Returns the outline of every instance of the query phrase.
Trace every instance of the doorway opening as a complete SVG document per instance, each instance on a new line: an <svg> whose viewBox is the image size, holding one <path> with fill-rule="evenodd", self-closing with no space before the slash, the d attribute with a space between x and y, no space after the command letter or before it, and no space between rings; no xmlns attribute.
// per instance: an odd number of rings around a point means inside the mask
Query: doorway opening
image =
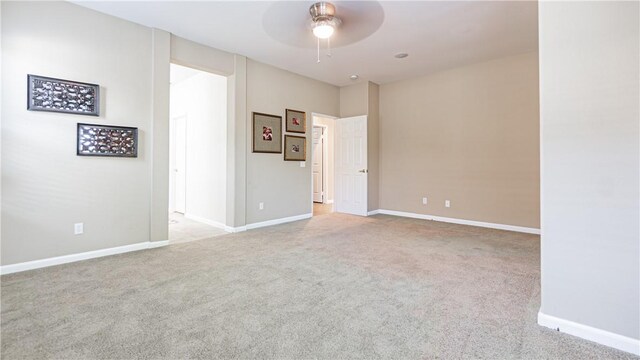
<svg viewBox="0 0 640 360"><path fill-rule="evenodd" d="M313 216L325 215L333 212L334 196L334 154L333 150L336 118L329 116L313 114L312 119L311 159L312 169L312 210Z"/></svg>
<svg viewBox="0 0 640 360"><path fill-rule="evenodd" d="M226 215L226 176L227 78L207 72L171 63L170 70L170 99L169 194L169 240L173 243L198 240L224 234Z"/></svg>

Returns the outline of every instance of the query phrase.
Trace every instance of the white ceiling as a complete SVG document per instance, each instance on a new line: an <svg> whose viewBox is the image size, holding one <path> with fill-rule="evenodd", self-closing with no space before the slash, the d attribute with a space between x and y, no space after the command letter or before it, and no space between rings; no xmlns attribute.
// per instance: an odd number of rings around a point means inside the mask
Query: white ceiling
<svg viewBox="0 0 640 360"><path fill-rule="evenodd" d="M335 1L337 15L343 18L343 23L333 37L332 57L326 57L326 44L321 45L321 62L316 64L316 43L307 23L311 20L307 9L315 1L204 1L190 2L168 1L79 1L80 5L144 25L165 30L181 37L219 49L238 54L300 74L339 86L351 84L350 75L359 74L360 81L368 80L381 84L423 75L446 69L505 56L537 50L537 2L523 1L378 1ZM410 56L404 59L395 59L394 54L405 51Z"/></svg>

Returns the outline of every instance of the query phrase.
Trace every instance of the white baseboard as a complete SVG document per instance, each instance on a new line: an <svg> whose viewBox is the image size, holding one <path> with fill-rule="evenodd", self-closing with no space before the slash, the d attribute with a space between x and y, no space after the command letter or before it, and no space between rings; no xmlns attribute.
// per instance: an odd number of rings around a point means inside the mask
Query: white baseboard
<svg viewBox="0 0 640 360"><path fill-rule="evenodd" d="M277 219L260 222L257 223L247 224L245 229L249 230L269 226L281 224L300 220L307 219L312 217L312 213L307 213L309 214L304 214L300 215Z"/></svg>
<svg viewBox="0 0 640 360"><path fill-rule="evenodd" d="M539 312L538 315L538 324L542 326L591 341L640 356L640 339L635 339L592 327L552 316Z"/></svg>
<svg viewBox="0 0 640 360"><path fill-rule="evenodd" d="M334 200L330 199L331 200L326 200L325 204L326 203L327 204L333 204L334 202Z"/></svg>
<svg viewBox="0 0 640 360"><path fill-rule="evenodd" d="M225 226L225 231L232 233L242 232L244 231L270 226L291 222L311 218L313 213L305 214L283 218L271 220L255 223L248 224L244 226L234 227L229 226Z"/></svg>
<svg viewBox="0 0 640 360"><path fill-rule="evenodd" d="M247 227L245 226L233 227L229 226L225 226L224 230L227 232L232 233L242 232L247 230Z"/></svg>
<svg viewBox="0 0 640 360"><path fill-rule="evenodd" d="M46 267L80 261L107 256L135 251L160 247L170 244L168 240L164 240L162 241L151 241L133 244L110 248L86 252L49 258L43 259L8 265L0 266L0 274L4 275L19 272Z"/></svg>
<svg viewBox="0 0 640 360"><path fill-rule="evenodd" d="M169 240L164 240L160 241L152 241L148 242L148 247L146 247L150 249L154 248L161 247L169 245Z"/></svg>
<svg viewBox="0 0 640 360"><path fill-rule="evenodd" d="M389 215L412 218L459 224L496 229L518 232L533 234L540 234L540 229L510 225L491 223L460 219L443 217L430 215L413 213L390 210L380 209L369 212L369 215L382 214Z"/></svg>
<svg viewBox="0 0 640 360"><path fill-rule="evenodd" d="M205 224L221 229L226 230L226 225L222 223L204 218L197 216L185 213L184 216L185 218L189 219Z"/></svg>
<svg viewBox="0 0 640 360"><path fill-rule="evenodd" d="M369 211L368 211L367 215L369 216L376 215L380 213L380 211L378 208L377 210Z"/></svg>

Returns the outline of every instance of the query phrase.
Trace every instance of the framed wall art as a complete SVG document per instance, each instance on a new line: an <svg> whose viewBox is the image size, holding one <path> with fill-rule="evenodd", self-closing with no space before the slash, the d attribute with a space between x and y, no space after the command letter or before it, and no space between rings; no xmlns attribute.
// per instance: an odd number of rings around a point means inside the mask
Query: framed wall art
<svg viewBox="0 0 640 360"><path fill-rule="evenodd" d="M254 112L252 113L253 121L253 153L282 153L282 117L278 116Z"/></svg>
<svg viewBox="0 0 640 360"><path fill-rule="evenodd" d="M306 133L306 113L302 111L286 109L286 132L301 133Z"/></svg>
<svg viewBox="0 0 640 360"><path fill-rule="evenodd" d="M65 113L95 116L99 116L99 85L95 84L85 83L27 74L28 87L27 102L27 110L36 111L58 112Z"/></svg>
<svg viewBox="0 0 640 360"><path fill-rule="evenodd" d="M134 127L112 126L78 123L77 126L77 155L82 156L99 156L122 157L137 157L138 143L138 129Z"/></svg>
<svg viewBox="0 0 640 360"><path fill-rule="evenodd" d="M285 146L284 157L284 161L306 161L306 137L300 136L289 135L285 135L284 148Z"/></svg>

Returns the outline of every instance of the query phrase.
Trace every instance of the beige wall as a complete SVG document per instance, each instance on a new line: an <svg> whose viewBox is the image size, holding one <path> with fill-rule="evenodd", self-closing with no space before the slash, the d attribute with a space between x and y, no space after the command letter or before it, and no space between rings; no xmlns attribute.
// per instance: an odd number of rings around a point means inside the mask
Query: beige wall
<svg viewBox="0 0 640 360"><path fill-rule="evenodd" d="M306 161L306 167L300 167L300 162L283 160L283 154L252 153L251 132L251 112L259 112L284 116L286 107L307 112L307 160L310 160L311 138L311 117L312 112L335 116L339 113L340 94L339 88L261 63L248 59L247 64L247 165L247 224L311 213L312 202L311 195L311 161ZM258 206L260 202L264 202L264 210L259 210Z"/></svg>
<svg viewBox="0 0 640 360"><path fill-rule="evenodd" d="M0 50L1 52L2 46L2 38L1 34L2 30L2 7L0 3ZM0 125L0 173L2 168L2 150L1 152L2 146L2 128ZM1 124L2 110L2 101L3 87L0 85L0 122ZM0 257L1 259L1 255L2 223L2 218L0 215ZM0 83L1 84L3 83L2 76L2 56L0 52ZM0 205L2 200L2 176L0 176ZM0 265L2 263L0 259Z"/></svg>
<svg viewBox="0 0 640 360"><path fill-rule="evenodd" d="M239 55L234 55L234 73L228 77L228 103L227 108L228 112L227 127L227 217L226 225L232 227L240 227L246 225L246 167L247 161L246 154L247 108L247 58Z"/></svg>
<svg viewBox="0 0 640 360"><path fill-rule="evenodd" d="M216 49L184 39L171 34L170 41L171 50L170 51L171 59L173 63L225 76L232 75L235 71L235 63L233 54L220 50Z"/></svg>
<svg viewBox="0 0 640 360"><path fill-rule="evenodd" d="M340 96L340 108L339 115L341 118L357 116L363 115L367 115L368 111L368 82L362 82L348 86L341 87L339 92Z"/></svg>
<svg viewBox="0 0 640 360"><path fill-rule="evenodd" d="M367 97L368 101L367 106L367 125L368 169L368 211L379 210L379 178L380 174L379 169L379 156L380 152L379 141L379 85L368 81L367 91L368 91Z"/></svg>
<svg viewBox="0 0 640 360"><path fill-rule="evenodd" d="M545 2L539 3L540 59L540 90L543 152L542 189L541 313L597 329L593 331L580 331L579 337L602 330L628 338L617 339L604 333L595 337L596 341L610 341L609 345L626 346L625 350L639 352L640 326L640 135L640 68L640 4L636 2Z"/></svg>
<svg viewBox="0 0 640 360"><path fill-rule="evenodd" d="M149 226L150 232L149 241L163 241L168 239L168 196L169 180L167 176L169 169L169 106L170 98L169 94L170 54L170 33L156 29L151 29L151 43L152 55L150 64L151 76L151 85L148 90L152 95L151 128L149 132L149 140L151 148L149 155L151 162L151 175L149 187L150 191L150 217ZM88 12L84 15L99 20L103 15L92 12Z"/></svg>
<svg viewBox="0 0 640 360"><path fill-rule="evenodd" d="M523 55L499 59L418 78L380 86L380 208L384 209L526 227L539 228L539 117L538 94L538 53L529 53ZM422 205L421 197L428 197L428 205ZM445 208L444 200L451 200L451 208Z"/></svg>
<svg viewBox="0 0 640 360"><path fill-rule="evenodd" d="M36 3L2 2L2 173L2 265L136 243L149 240L150 203L152 95L150 89L151 84L152 34L151 29L111 17L99 15L101 21L96 21L96 13L69 3ZM96 117L26 110L27 73L101 84L101 115ZM76 157L76 126L79 122L139 127L140 146L137 158ZM84 222L84 235L74 235L73 224ZM73 19L73 25L69 26L64 19Z"/></svg>

